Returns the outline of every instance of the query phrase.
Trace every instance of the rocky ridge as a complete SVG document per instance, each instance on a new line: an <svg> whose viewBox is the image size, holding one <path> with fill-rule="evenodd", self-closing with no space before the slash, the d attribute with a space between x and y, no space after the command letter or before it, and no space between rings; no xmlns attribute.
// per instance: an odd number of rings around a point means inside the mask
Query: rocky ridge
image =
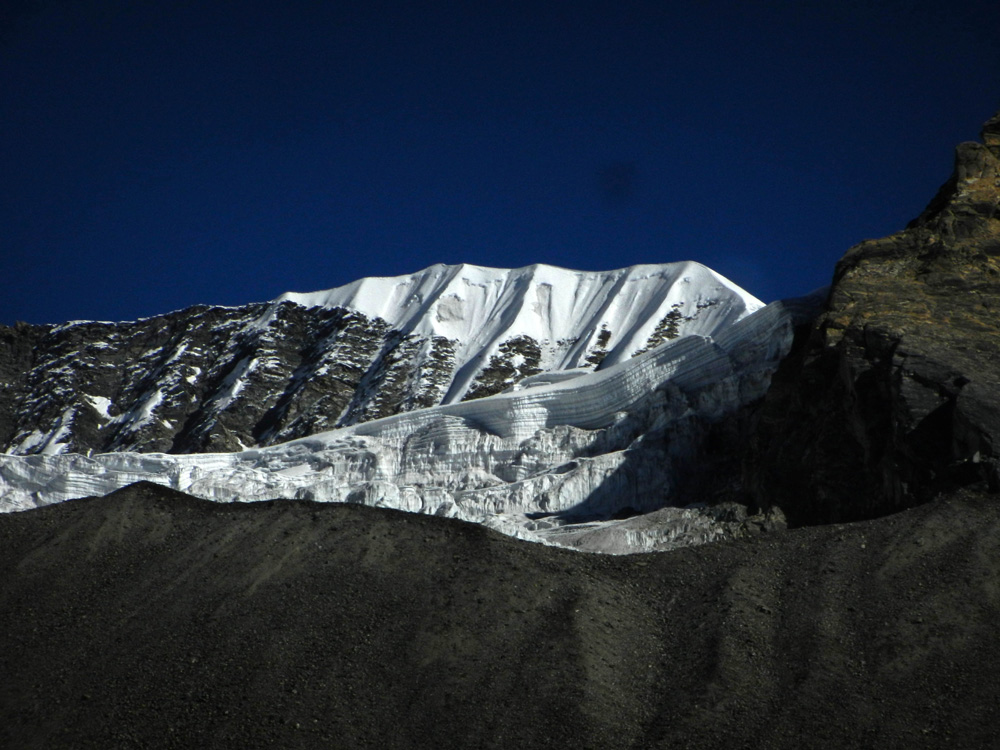
<svg viewBox="0 0 1000 750"><path fill-rule="evenodd" d="M1000 118L998 114L984 125L979 142L958 145L953 173L924 211L904 230L887 238L863 242L849 250L837 266L825 310L778 371L764 403L745 463L746 484L759 507L781 506L792 523L804 524L872 518L925 502L941 492L970 484L1000 490Z"/></svg>

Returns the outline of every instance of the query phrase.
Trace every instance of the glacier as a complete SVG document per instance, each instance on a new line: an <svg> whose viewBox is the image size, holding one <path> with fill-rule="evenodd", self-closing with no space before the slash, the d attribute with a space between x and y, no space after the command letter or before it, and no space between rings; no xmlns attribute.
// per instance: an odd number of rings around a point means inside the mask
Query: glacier
<svg viewBox="0 0 1000 750"><path fill-rule="evenodd" d="M85 496L106 494L136 481L149 481L219 502L299 498L323 502L353 502L474 521L522 538L589 549L579 531L602 528L600 551L661 549L694 541L708 541L723 532L713 515L696 507L673 507L696 498L685 497L682 481L697 460L711 426L762 398L780 361L790 350L796 325L812 319L824 292L756 307L752 299L734 296L753 309L720 310L711 335L692 331L633 356L622 355L648 332L637 332L617 355L613 348L597 370L566 368L524 378L498 395L455 401L323 432L271 446L226 453L178 454L121 452L98 454L0 455L0 510L16 511ZM416 303L399 303L400 294L383 294L392 281L372 282L379 288L366 291L360 281L351 293L385 302L378 314L389 315L394 326L426 321L437 333L455 320L439 313L441 301L449 298L448 274L415 297ZM499 321L483 337L509 335L511 331L558 337L562 332L550 315L551 330L517 329L517 316ZM344 291L298 300L301 304L364 304ZM439 304L438 313L402 318L408 304ZM656 513L657 523L641 525L618 516ZM567 304L585 296L571 290L559 298L554 286L550 292ZM544 284L548 271L534 267L530 277ZM622 312L616 330L629 330L628 317Z"/></svg>

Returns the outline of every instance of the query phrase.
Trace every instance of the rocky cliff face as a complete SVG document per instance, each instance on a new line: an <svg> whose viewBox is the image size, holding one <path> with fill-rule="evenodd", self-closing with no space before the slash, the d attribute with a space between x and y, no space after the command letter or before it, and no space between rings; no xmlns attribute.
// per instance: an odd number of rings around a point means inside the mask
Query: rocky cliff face
<svg viewBox="0 0 1000 750"><path fill-rule="evenodd" d="M241 308L197 307L162 316L124 323L77 322L56 326L24 326L0 329L4 386L0 394L0 444L5 451L19 454L130 450L168 452L231 451L247 445L295 437L330 427L353 404L355 417L374 411L374 417L402 410L405 395L386 388L380 401L355 405L361 383L386 380L395 373L391 365L408 343L382 322L345 309L306 309L291 303L249 305Z"/></svg>
<svg viewBox="0 0 1000 750"><path fill-rule="evenodd" d="M887 238L863 242L849 250L837 266L825 313L802 336L792 356L781 366L762 408L745 464L746 483L755 501L762 507L780 506L794 524L867 519L923 502L943 490L973 483L998 490L1000 457L1000 113L984 125L981 143L962 143L957 149L954 172L922 214L904 230Z"/></svg>

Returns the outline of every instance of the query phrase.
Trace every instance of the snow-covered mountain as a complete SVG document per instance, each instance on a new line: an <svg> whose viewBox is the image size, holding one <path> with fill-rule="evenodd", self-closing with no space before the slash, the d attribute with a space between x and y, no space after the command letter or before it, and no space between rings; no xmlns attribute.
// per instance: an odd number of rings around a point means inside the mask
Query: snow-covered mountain
<svg viewBox="0 0 1000 750"><path fill-rule="evenodd" d="M540 264L512 270L462 265L437 265L408 276L362 279L342 287L308 294L288 293L278 298L308 307L347 308L387 322L392 329L421 341L448 341L444 347L454 355L450 380L438 383L444 392L440 403L454 403L469 397L490 395L533 373L616 364L677 336L692 334L711 335L764 305L731 282L700 264L690 262L659 265L642 265L600 273L574 271Z"/></svg>
<svg viewBox="0 0 1000 750"><path fill-rule="evenodd" d="M254 407L266 415L294 403L288 392L312 392L313 406L332 403L324 384L330 367L354 365L356 388L328 424L342 426L264 447L284 435L276 418L254 448L194 455L121 451L90 455L60 449L73 439L69 431L26 457L24 438L0 458L0 502L7 511L109 491L144 479L219 501L296 497L324 501L356 502L473 520L522 537L621 551L707 540L727 531L714 510L675 507L706 499L727 476L712 470L739 457L736 450L712 455L713 437L747 405L761 398L778 363L791 346L794 326L815 314L818 297L763 306L757 300L702 265L683 263L590 274L537 265L515 270L436 266L411 276L363 280L337 289L306 295L291 294L227 317L216 308L176 313L217 318L213 333L238 352L248 338L268 351L289 350L288 323L295 315L316 321L308 352L293 366L244 352L236 366L209 376L217 384L199 418L212 414L218 426ZM205 344L178 332L145 379L150 383L197 381L184 357L204 355ZM163 405L173 403L175 390L149 386L141 406L124 413L142 428L157 422L166 430ZM397 394L422 383L429 362L438 362L435 405L415 409ZM635 521L622 521L621 535L608 534L612 518L659 512L655 528L636 529ZM243 395L275 372L287 373L264 397ZM408 341L414 342L407 365L394 370L387 356ZM79 394L112 422L118 418L98 393ZM373 419L357 404L395 404L389 415ZM434 359L434 340L449 341L448 356ZM594 521L602 521L600 542L585 541ZM98 324L72 324L47 333L56 336ZM356 362L372 357L363 373Z"/></svg>
<svg viewBox="0 0 1000 750"><path fill-rule="evenodd" d="M638 266L607 272L581 272L539 265L514 270L438 265L408 276L363 279L339 288L307 294L288 293L271 302L235 308L199 307L128 323L73 322L58 326L0 327L0 450L19 455L128 450L179 453L238 450L271 444L416 409L492 395L538 373L595 368L619 363L664 341L690 334L713 335L763 305L748 293L696 262Z"/></svg>

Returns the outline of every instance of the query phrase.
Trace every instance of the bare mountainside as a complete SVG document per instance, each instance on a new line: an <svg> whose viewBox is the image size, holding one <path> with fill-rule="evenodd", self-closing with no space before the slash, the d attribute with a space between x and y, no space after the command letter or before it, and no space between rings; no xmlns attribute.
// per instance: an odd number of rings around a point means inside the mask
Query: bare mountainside
<svg viewBox="0 0 1000 750"><path fill-rule="evenodd" d="M759 413L758 429L751 436L744 484L759 506L780 506L793 524L867 519L920 503L957 486L977 486L1000 492L1000 159L1000 113L984 123L980 141L957 146L953 173L924 211L901 232L852 247L838 263L826 308L796 351L781 364Z"/></svg>
<svg viewBox="0 0 1000 750"><path fill-rule="evenodd" d="M0 746L21 748L198 747L314 747L899 748L992 746L1000 716L1000 656L995 647L1000 607L1000 505L969 492L875 521L797 530L653 555L618 557L583 555L510 539L473 524L362 506L289 501L255 504L212 504L144 483L103 498L72 501L0 519L0 667Z"/></svg>

